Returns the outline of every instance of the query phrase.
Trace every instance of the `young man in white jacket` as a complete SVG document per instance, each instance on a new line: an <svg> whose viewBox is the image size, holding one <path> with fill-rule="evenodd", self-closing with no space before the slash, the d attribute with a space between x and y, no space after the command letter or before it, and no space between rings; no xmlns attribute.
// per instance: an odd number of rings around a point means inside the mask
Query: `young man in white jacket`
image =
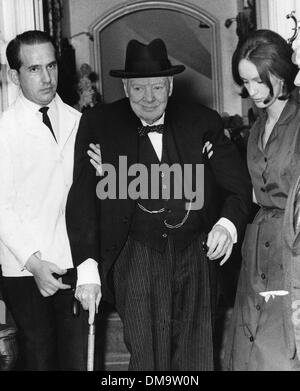
<svg viewBox="0 0 300 391"><path fill-rule="evenodd" d="M19 338L19 349L24 369L31 370L86 370L86 345L88 321L86 311L80 311L76 318L72 313L72 302L74 295L71 285L76 283L65 220L65 206L69 190L72 183L74 143L80 118L80 113L63 102L56 92L58 75L57 64L54 47L49 36L42 31L28 31L14 38L8 45L6 54L10 67L9 73L13 82L20 87L20 93L16 100L0 118L0 257L2 266L4 299L16 322ZM100 283L89 277L97 266L94 261L88 260L78 274L77 286L86 281ZM68 284L57 276L70 275ZM98 293L97 303L102 295Z"/></svg>

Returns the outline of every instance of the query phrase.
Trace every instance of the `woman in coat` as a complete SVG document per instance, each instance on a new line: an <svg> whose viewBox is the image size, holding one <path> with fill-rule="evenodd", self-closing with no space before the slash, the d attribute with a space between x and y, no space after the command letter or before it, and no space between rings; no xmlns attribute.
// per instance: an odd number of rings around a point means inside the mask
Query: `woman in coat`
<svg viewBox="0 0 300 391"><path fill-rule="evenodd" d="M298 93L294 88L294 80L298 70L292 61L293 50L280 35L269 30L257 30L238 48L233 58L233 73L235 81L242 87L242 96L249 96L258 109L259 115L250 132L247 150L247 160L255 196L260 208L252 223L247 226L242 251L243 259L232 318L232 322L227 341L224 364L224 370L279 370L300 370L300 362L297 356L294 331L292 322L291 265L292 248L288 246L285 238L283 225L288 196L292 185L300 172L300 115Z"/></svg>

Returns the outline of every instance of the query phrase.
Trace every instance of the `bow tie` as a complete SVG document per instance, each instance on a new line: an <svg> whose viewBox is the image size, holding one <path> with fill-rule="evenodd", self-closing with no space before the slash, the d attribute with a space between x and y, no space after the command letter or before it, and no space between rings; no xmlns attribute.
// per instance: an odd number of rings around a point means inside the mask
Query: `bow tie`
<svg viewBox="0 0 300 391"><path fill-rule="evenodd" d="M139 126L138 129L138 133L140 136L144 136L148 134L150 132L157 132L161 134L162 134L164 129L164 125L162 124L158 125L148 126Z"/></svg>

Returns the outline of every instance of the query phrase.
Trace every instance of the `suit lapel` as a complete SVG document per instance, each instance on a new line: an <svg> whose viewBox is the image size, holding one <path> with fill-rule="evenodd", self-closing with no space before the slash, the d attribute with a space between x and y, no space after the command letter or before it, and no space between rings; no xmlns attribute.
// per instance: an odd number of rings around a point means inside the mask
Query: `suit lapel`
<svg viewBox="0 0 300 391"><path fill-rule="evenodd" d="M27 109L27 108L20 97L18 97L15 103L15 111L17 115L16 118L19 124L18 128L27 133L32 137L36 138L40 140L47 141L49 140L48 129L45 124L45 132L41 127L41 123L43 126L42 120L38 116L38 114L33 111Z"/></svg>
<svg viewBox="0 0 300 391"><path fill-rule="evenodd" d="M128 99L122 102L121 109L116 116L114 109L109 119L110 125L108 126L103 126L102 131L108 133L104 139L105 146L103 149L103 161L118 167L120 156L126 156L128 167L133 164L137 163L138 159L138 155L139 137L137 132L137 128L141 121L134 114L129 105ZM112 144L112 133L114 142ZM121 118L122 122L119 122Z"/></svg>
<svg viewBox="0 0 300 391"><path fill-rule="evenodd" d="M42 119L33 111L29 111L20 98L17 98L15 105L15 110L17 114L17 120L20 124L19 128L30 134L33 137L46 142L48 146L52 145L49 143L50 135L53 140L53 147L57 147L58 145L59 149L63 149L64 146L74 131L76 131L79 120L79 112L78 116L71 111L63 102L57 94L56 99L58 115L59 137L59 141L57 145L51 133L45 124L43 126Z"/></svg>
<svg viewBox="0 0 300 391"><path fill-rule="evenodd" d="M169 102L166 112L166 124L168 127L168 132L172 132L178 153L179 157L180 163L188 164L192 164L201 163L203 158L202 152L203 144L201 135L202 131L200 128L198 132L195 131L192 119L186 116L183 122L180 110L176 110L176 106Z"/></svg>
<svg viewBox="0 0 300 391"><path fill-rule="evenodd" d="M63 149L68 140L74 132L76 132L79 120L80 114L78 111L78 116L74 113L72 111L61 99L57 94L56 96L56 101L58 113L59 138L58 145L60 149Z"/></svg>

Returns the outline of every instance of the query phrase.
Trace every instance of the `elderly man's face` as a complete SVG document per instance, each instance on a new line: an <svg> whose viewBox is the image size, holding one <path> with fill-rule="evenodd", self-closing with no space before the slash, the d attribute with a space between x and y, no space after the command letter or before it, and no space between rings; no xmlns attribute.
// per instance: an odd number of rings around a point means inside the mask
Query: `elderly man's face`
<svg viewBox="0 0 300 391"><path fill-rule="evenodd" d="M297 65L299 69L299 70L295 78L294 83L296 86L300 86L300 39L298 38L293 44L293 48L294 52L292 58L293 63Z"/></svg>
<svg viewBox="0 0 300 391"><path fill-rule="evenodd" d="M135 114L149 124L152 124L162 116L165 110L170 95L171 97L173 86L173 77L154 77L152 78L139 78L125 79L123 80L125 93L129 99L131 107Z"/></svg>

